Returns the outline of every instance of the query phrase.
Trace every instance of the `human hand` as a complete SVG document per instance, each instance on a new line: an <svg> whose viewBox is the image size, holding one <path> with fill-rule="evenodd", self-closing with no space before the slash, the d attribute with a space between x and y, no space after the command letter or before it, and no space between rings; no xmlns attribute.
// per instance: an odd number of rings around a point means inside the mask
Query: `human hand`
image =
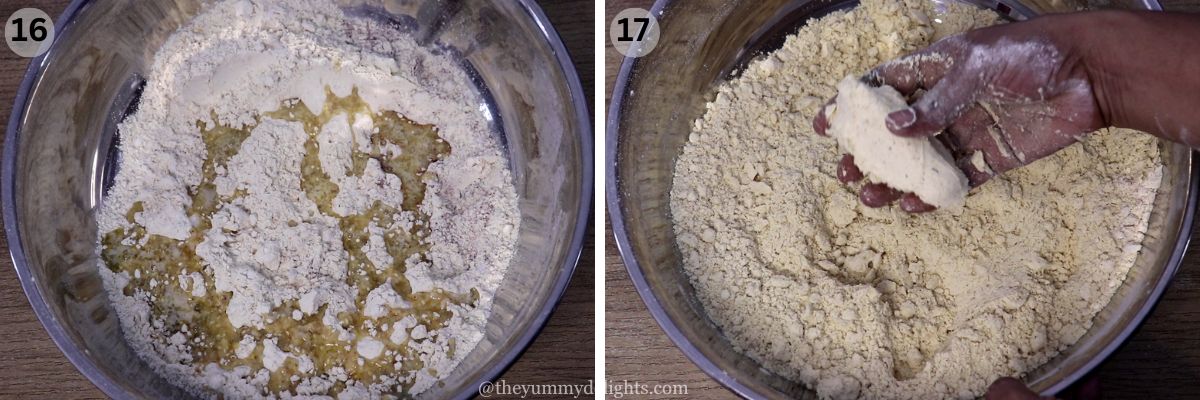
<svg viewBox="0 0 1200 400"><path fill-rule="evenodd" d="M907 137L934 137L943 143L974 188L998 174L1028 164L1080 140L1084 135L1107 125L1098 105L1089 77L1074 46L1041 18L1030 21L984 28L943 39L923 50L879 66L862 78L871 85L890 85L904 95L915 99L911 107L888 114L887 125L894 134ZM860 188L859 198L868 207L882 207L899 199L901 209L910 212L923 212L935 209L911 193L901 193L881 183L867 183ZM838 177L844 184L864 178L850 155L844 155L838 166ZM813 129L823 136L829 124L823 108L813 120Z"/></svg>

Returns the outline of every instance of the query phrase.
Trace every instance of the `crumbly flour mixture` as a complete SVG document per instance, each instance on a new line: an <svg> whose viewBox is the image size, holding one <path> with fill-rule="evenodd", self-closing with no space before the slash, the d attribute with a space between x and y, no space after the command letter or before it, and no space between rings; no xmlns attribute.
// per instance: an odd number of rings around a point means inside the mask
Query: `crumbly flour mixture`
<svg viewBox="0 0 1200 400"><path fill-rule="evenodd" d="M345 14L329 0L274 1L228 0L213 3L169 39L156 55L137 111L120 125L120 170L98 213L101 271L129 344L167 380L203 397L243 398L307 396L374 399L385 393L412 395L425 391L451 372L482 338L493 296L513 255L519 221L515 189L501 145L469 77L450 57L419 46L414 39L377 20Z"/></svg>
<svg viewBox="0 0 1200 400"><path fill-rule="evenodd" d="M923 47L943 35L996 23L990 12L951 6L947 14L935 15L931 2L916 0L864 0L859 7L809 22L779 50L751 64L740 77L724 84L695 125L676 167L671 204L684 265L708 314L736 347L780 375L803 382L826 398L974 398L999 376L1022 376L1077 341L1091 326L1094 315L1106 305L1138 254L1162 171L1156 139L1149 135L1105 130L1056 154L996 178L971 192L962 208L910 216L896 207L873 209L861 205L854 190L836 181L837 142L813 134L810 121L843 76L864 74L872 66Z"/></svg>

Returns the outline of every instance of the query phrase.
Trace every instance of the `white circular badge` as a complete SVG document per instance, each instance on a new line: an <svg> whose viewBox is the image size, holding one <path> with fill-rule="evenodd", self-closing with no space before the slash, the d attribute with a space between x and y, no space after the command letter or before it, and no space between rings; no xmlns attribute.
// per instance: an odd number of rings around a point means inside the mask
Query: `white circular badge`
<svg viewBox="0 0 1200 400"><path fill-rule="evenodd" d="M636 58L649 54L657 45L660 35L660 30L657 19L647 10L639 8L629 8L618 13L611 23L609 29L609 34L613 47L623 56Z"/></svg>
<svg viewBox="0 0 1200 400"><path fill-rule="evenodd" d="M4 30L6 42L11 51L20 56L29 58L36 57L45 53L53 42L55 35L55 28L51 17L40 9L32 8L24 8L17 11L8 18Z"/></svg>

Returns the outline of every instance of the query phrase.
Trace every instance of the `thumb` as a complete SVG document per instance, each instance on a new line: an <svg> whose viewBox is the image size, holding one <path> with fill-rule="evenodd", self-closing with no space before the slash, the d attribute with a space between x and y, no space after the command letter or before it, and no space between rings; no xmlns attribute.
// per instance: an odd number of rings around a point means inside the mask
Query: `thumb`
<svg viewBox="0 0 1200 400"><path fill-rule="evenodd" d="M976 94L976 89L973 83L965 82L947 77L928 91L909 107L889 113L886 120L888 128L896 135L906 137L921 137L934 136L945 129L966 111L974 101Z"/></svg>

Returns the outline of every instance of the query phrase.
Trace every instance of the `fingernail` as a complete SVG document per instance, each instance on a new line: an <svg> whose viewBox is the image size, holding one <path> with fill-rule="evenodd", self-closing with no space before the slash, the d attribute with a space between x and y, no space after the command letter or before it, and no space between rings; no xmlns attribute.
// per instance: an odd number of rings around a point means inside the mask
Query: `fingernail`
<svg viewBox="0 0 1200 400"><path fill-rule="evenodd" d="M888 128L892 130L897 130L906 128L913 125L916 121L916 114L914 109L910 107L905 109L896 111L888 114L886 121Z"/></svg>
<svg viewBox="0 0 1200 400"><path fill-rule="evenodd" d="M815 133L820 136L827 136L827 130L829 126L828 121L825 115L825 108L821 108L817 115L812 121L812 127Z"/></svg>
<svg viewBox="0 0 1200 400"><path fill-rule="evenodd" d="M859 198L862 203L868 207L877 208L885 206L893 202L901 197L902 193L882 183L870 183L865 185L860 189Z"/></svg>
<svg viewBox="0 0 1200 400"><path fill-rule="evenodd" d="M900 208L905 211L911 213L922 213L932 211L936 209L936 207L926 203L913 193L905 193L900 200Z"/></svg>
<svg viewBox="0 0 1200 400"><path fill-rule="evenodd" d="M840 182L844 184L858 181L863 179L864 175L854 162L853 156L849 154L844 154L841 160L839 161L837 171L837 177Z"/></svg>

